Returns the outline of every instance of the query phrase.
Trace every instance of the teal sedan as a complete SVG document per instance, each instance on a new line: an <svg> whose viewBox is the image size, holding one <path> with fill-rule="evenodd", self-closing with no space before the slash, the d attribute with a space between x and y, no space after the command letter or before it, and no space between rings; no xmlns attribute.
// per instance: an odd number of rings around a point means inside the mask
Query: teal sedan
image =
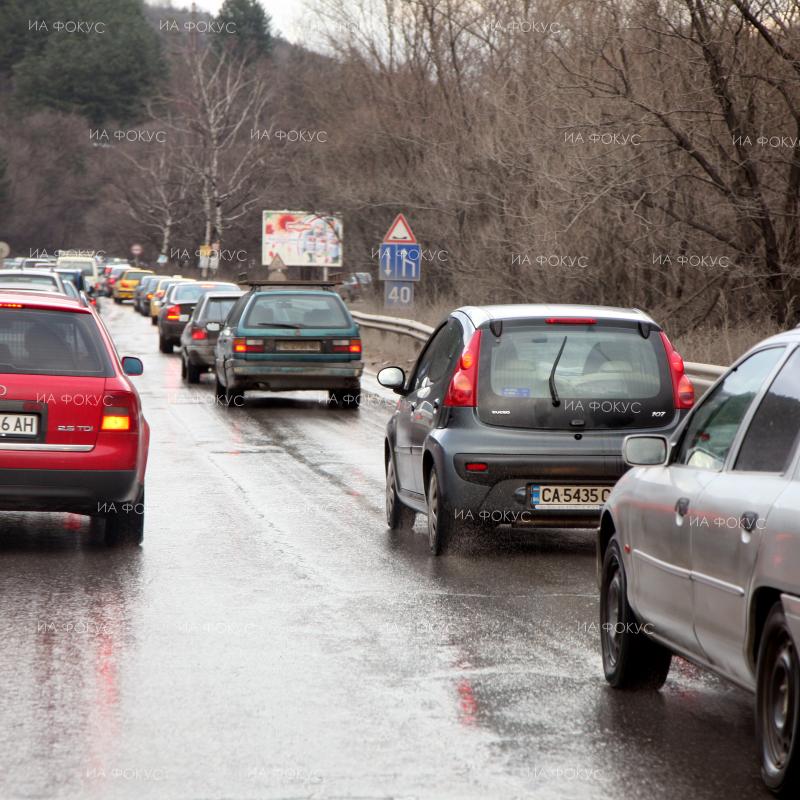
<svg viewBox="0 0 800 800"><path fill-rule="evenodd" d="M240 298L230 312L219 335L215 352L217 395L224 406L242 406L245 390L287 391L306 390L328 390L331 405L351 409L357 408L360 402L360 378L363 370L362 347L359 328L342 300L334 290L334 283L276 283L248 283L249 291Z"/></svg>

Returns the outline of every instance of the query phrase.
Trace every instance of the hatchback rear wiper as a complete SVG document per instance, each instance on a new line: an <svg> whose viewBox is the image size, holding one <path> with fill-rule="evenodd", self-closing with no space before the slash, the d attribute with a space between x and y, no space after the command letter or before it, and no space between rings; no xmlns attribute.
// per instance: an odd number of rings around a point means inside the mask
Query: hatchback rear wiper
<svg viewBox="0 0 800 800"><path fill-rule="evenodd" d="M553 406L559 406L560 402L554 378L555 373L562 354L567 341L567 336L565 336L551 369L548 381L552 400Z"/></svg>
<svg viewBox="0 0 800 800"><path fill-rule="evenodd" d="M299 329L302 327L300 325L284 323L268 323L262 322L260 323L256 323L256 327L279 328Z"/></svg>

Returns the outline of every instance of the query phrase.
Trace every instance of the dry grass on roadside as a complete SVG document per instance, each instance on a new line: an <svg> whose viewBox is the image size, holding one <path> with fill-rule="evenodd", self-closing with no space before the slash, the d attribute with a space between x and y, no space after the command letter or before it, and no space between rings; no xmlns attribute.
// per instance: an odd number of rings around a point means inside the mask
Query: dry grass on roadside
<svg viewBox="0 0 800 800"><path fill-rule="evenodd" d="M759 341L781 331L773 322L769 321L761 326L753 324L731 327L707 326L697 328L690 332L672 339L674 345L686 361L720 365L728 365Z"/></svg>

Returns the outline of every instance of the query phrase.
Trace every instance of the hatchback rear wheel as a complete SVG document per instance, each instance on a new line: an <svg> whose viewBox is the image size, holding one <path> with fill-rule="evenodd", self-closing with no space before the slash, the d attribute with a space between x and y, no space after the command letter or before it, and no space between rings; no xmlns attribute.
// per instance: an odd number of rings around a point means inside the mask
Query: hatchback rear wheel
<svg viewBox="0 0 800 800"><path fill-rule="evenodd" d="M436 468L432 467L429 475L426 495L427 501L427 520L430 552L434 555L440 555L448 549L454 528L453 519L448 506L442 492Z"/></svg>
<svg viewBox="0 0 800 800"><path fill-rule="evenodd" d="M173 344L162 335L159 335L159 349L161 353L169 354L173 352Z"/></svg>
<svg viewBox="0 0 800 800"><path fill-rule="evenodd" d="M603 566L600 597L601 645L603 664L606 679L614 688L641 689L659 689L665 682L671 663L672 653L649 637L645 630L647 626L640 623L628 602L627 593L627 579L617 539L613 537L606 551Z"/></svg>
<svg viewBox="0 0 800 800"><path fill-rule="evenodd" d="M769 789L781 797L797 797L800 793L800 748L798 727L800 723L800 664L797 651L779 601L770 609L760 641L756 677L756 732L761 761L762 778Z"/></svg>

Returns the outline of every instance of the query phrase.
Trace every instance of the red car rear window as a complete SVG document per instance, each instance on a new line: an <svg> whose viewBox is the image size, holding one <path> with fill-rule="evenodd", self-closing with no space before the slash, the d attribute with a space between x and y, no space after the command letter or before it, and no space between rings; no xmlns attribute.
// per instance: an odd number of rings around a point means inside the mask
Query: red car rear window
<svg viewBox="0 0 800 800"><path fill-rule="evenodd" d="M22 308L0 308L0 373L109 377L114 375L113 367L94 318L89 314Z"/></svg>

